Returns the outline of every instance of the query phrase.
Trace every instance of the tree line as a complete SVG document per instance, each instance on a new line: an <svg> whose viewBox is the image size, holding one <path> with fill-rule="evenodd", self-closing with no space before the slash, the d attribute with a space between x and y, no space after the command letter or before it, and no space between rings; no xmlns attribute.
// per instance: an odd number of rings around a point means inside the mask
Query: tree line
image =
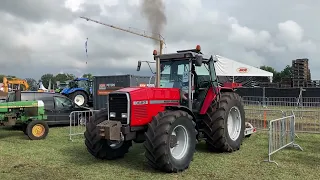
<svg viewBox="0 0 320 180"><path fill-rule="evenodd" d="M273 73L273 83L278 83L282 81L284 79L288 78L292 78L292 67L289 65L287 65L283 70L279 72L274 69L273 67L267 66L260 66L260 69ZM265 79L264 77L263 79Z"/></svg>
<svg viewBox="0 0 320 180"><path fill-rule="evenodd" d="M11 75L6 75L0 74L0 80L1 84L3 81L3 77L7 77L9 80L13 78L25 79L27 82L30 88L30 90L34 91L38 89L38 85L39 81L42 81L42 83L44 86L44 87L48 88L50 80L51 80L51 87L56 87L58 81L63 83L64 82L72 80L76 78L76 76L72 74L66 73L61 73L56 75L48 73L41 76L42 77L38 80L37 80L33 78L21 78ZM92 77L94 76L90 73L86 73L88 74L83 74L82 77L90 79L94 78Z"/></svg>
<svg viewBox="0 0 320 180"><path fill-rule="evenodd" d="M30 87L30 90L37 90L38 88L38 83L40 79L46 88L49 86L49 82L51 79L51 84L55 86L56 87L58 81L60 82L64 82L72 80L76 78L76 76L72 74L66 73L61 73L56 75L48 73L41 76L42 77L38 80L31 78L25 78ZM279 72L274 69L273 67L269 66L260 66L260 69L273 73L273 82L276 83L280 82L285 78L291 78L292 76L292 69L290 65L287 65L283 70ZM8 79L12 78L16 78L23 79L12 75L1 75L0 73L0 81L2 84L3 80L3 77L7 77ZM82 77L87 78L92 80L93 76L91 73L86 73L88 74L83 74ZM268 81L267 77L262 77L258 79L262 80L260 81Z"/></svg>

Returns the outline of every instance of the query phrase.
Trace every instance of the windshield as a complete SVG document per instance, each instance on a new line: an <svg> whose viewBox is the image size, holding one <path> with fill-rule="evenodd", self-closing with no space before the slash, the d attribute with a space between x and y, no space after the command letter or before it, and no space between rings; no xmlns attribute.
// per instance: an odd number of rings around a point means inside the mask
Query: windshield
<svg viewBox="0 0 320 180"><path fill-rule="evenodd" d="M173 61L175 60L171 61L161 61L161 65L162 69L160 76L160 87L171 88L177 88L188 89L188 85L189 79L188 75L189 73L189 61L187 60L181 60Z"/></svg>
<svg viewBox="0 0 320 180"><path fill-rule="evenodd" d="M88 82L84 80L79 80L77 81L73 81L69 82L68 86L71 88L86 88L88 85L87 86Z"/></svg>
<svg viewBox="0 0 320 180"><path fill-rule="evenodd" d="M77 83L78 87L85 88L89 87L88 86L88 82L85 80L80 80L82 81L77 81Z"/></svg>

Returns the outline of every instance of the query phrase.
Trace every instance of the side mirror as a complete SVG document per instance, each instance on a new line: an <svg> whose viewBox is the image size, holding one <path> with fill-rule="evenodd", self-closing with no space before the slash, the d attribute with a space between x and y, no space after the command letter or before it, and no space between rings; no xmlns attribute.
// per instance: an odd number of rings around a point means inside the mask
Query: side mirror
<svg viewBox="0 0 320 180"><path fill-rule="evenodd" d="M201 55L196 55L195 60L195 66L201 66L202 65L202 61L203 59Z"/></svg>
<svg viewBox="0 0 320 180"><path fill-rule="evenodd" d="M141 61L138 61L137 70L138 71L140 71L141 65Z"/></svg>

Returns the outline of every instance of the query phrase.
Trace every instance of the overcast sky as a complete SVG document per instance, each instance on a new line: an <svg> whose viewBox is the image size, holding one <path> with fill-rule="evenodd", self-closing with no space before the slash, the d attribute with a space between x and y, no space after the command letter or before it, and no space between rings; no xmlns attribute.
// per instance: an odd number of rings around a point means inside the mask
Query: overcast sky
<svg viewBox="0 0 320 180"><path fill-rule="evenodd" d="M147 64L143 64L142 72L135 72L138 59L153 61L152 54L153 49L158 47L152 40L80 19L79 16L86 16L93 19L141 33L145 30L151 32L148 19L143 15L140 0L1 0L0 13L0 58L1 62L0 74L7 74L16 75L22 78L30 77L39 79L42 74L65 72L81 75L88 72L98 75L127 74L150 75ZM296 58L309 58L312 79L320 79L320 50L320 27L318 23L320 1L310 0L270 0L266 1L258 0L165 0L165 9L166 23L161 33L165 39L166 45L165 52L175 52L176 50L194 48L197 44L201 45L204 54L216 54L254 66L266 65L275 67L279 71ZM88 58L86 57L84 44L88 37Z"/></svg>

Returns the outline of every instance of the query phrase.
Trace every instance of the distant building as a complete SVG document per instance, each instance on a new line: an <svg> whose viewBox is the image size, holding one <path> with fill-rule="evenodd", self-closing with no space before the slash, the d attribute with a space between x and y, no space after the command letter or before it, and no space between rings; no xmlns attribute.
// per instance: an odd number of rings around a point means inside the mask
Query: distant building
<svg viewBox="0 0 320 180"><path fill-rule="evenodd" d="M311 75L309 67L309 59L305 58L300 59L292 60L292 76L293 87L306 87L311 85Z"/></svg>

